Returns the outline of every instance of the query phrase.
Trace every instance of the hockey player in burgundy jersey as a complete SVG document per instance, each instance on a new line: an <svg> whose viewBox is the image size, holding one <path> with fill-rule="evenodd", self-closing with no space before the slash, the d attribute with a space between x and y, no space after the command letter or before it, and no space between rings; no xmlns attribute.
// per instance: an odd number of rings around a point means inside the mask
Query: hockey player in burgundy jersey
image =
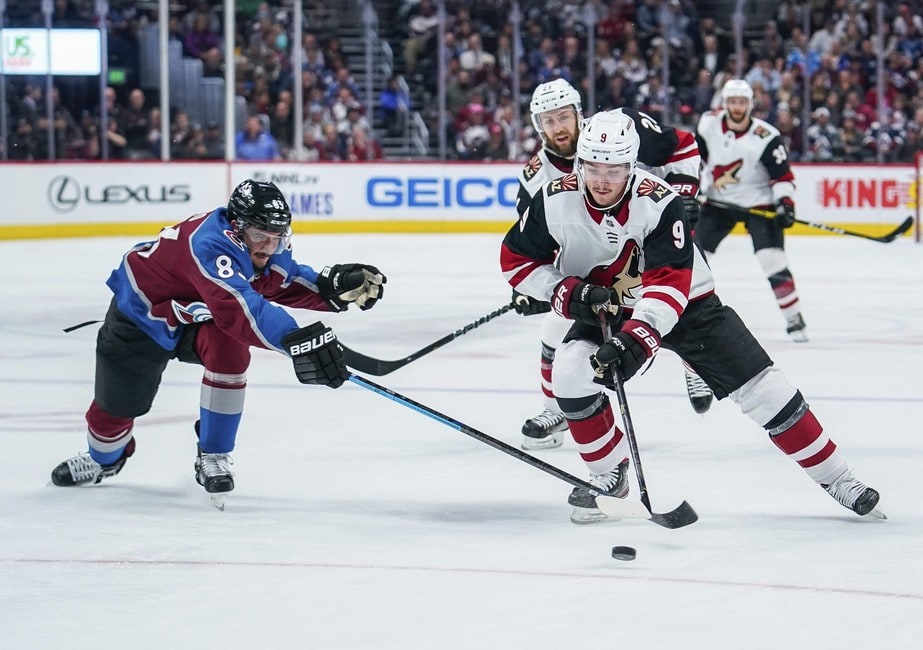
<svg viewBox="0 0 923 650"><path fill-rule="evenodd" d="M522 169L516 210L521 219L526 214L533 197L546 183L572 173L577 140L583 119L580 94L565 80L557 79L538 86L533 93L530 108L533 124L542 139L543 147ZM696 199L700 159L694 136L688 132L661 125L650 116L631 108L622 108L615 111L629 116L636 124L640 138L639 163L670 183L681 194L690 219L698 218L699 205ZM536 300L514 290L513 299L515 310L522 315L547 314L542 320L540 366L543 412L527 419L522 427L522 448L528 450L554 448L561 445L567 426L555 400L552 378L552 364L556 350L570 326L569 322L552 312L548 302ZM697 412L704 413L712 402L712 392L699 377L687 370L686 381L690 400Z"/></svg>
<svg viewBox="0 0 923 650"><path fill-rule="evenodd" d="M795 342L806 342L808 338L797 291L784 246L784 229L791 227L795 221L794 178L789 165L788 153L777 129L766 122L751 116L753 92L749 84L742 80L729 80L722 89L723 109L703 114L698 124L696 135L704 164L703 189L706 198L745 208L774 209L777 217L769 219L705 204L695 236L708 255L713 254L738 221L743 221L751 237L756 257L769 282L786 323L788 333Z"/></svg>
<svg viewBox="0 0 923 650"><path fill-rule="evenodd" d="M595 495L601 492L618 497L627 495L628 443L616 422L607 393L599 385L612 385L614 368L627 381L652 359L661 346L673 351L699 373L719 399L730 397L748 417L765 429L774 445L799 465L840 503L860 515L877 514L878 492L854 478L846 462L797 389L792 386L736 314L719 300L709 268L693 241L681 198L666 182L636 167L640 142L636 123L623 113L599 113L588 120L578 138L575 173L547 183L535 197L523 218L508 231L501 246L501 271L514 289L535 299L551 301L552 310L572 324L554 359L554 386L557 400L598 493L576 488L569 497L573 523L590 523L607 518L596 508ZM615 333L610 342L604 342L597 314L606 311Z"/></svg>
<svg viewBox="0 0 923 650"><path fill-rule="evenodd" d="M149 412L168 362L173 359L204 365L197 432L199 451L195 464L197 481L212 495L227 493L235 487L229 467L243 408L251 346L265 348L292 356L297 378L304 383L339 387L349 376L334 332L319 321L302 328L282 306L321 311L341 311L353 304L366 311L383 296L384 275L371 265L341 263L318 271L294 261L290 245L291 213L283 195L274 184L247 180L236 186L227 205L163 229L156 240L139 244L127 252L107 283L114 295L97 339L95 396L86 414L89 450L59 464L51 474L55 486L93 484L118 473L135 450L134 419Z"/></svg>

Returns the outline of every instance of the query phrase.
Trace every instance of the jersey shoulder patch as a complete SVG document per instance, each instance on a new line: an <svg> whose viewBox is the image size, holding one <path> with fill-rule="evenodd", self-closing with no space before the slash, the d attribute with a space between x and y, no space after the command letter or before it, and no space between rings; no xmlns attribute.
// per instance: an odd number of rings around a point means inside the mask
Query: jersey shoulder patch
<svg viewBox="0 0 923 650"><path fill-rule="evenodd" d="M563 192L578 190L576 174L569 174L551 181L546 186L546 196L550 197Z"/></svg>
<svg viewBox="0 0 923 650"><path fill-rule="evenodd" d="M534 155L530 160L523 168L522 171L523 176L526 181L530 181L539 171L543 165L541 158L538 155Z"/></svg>
<svg viewBox="0 0 923 650"><path fill-rule="evenodd" d="M640 197L649 197L655 204L670 194L671 189L657 179L649 178L643 178L637 187L636 194Z"/></svg>
<svg viewBox="0 0 923 650"><path fill-rule="evenodd" d="M764 139L771 136L773 134L769 130L759 124L752 132L755 136L759 138Z"/></svg>

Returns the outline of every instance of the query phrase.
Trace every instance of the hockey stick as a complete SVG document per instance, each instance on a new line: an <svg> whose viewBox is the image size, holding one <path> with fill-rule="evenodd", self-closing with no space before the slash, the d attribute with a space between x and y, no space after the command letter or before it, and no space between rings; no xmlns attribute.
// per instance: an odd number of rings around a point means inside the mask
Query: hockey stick
<svg viewBox="0 0 923 650"><path fill-rule="evenodd" d="M512 309L514 304L510 303L474 321L401 359L393 360L382 360L367 356L357 352L342 344L346 365L355 370L375 376L380 376L388 374L439 348L457 338L499 316Z"/></svg>
<svg viewBox="0 0 923 650"><path fill-rule="evenodd" d="M857 232L822 223L808 221L796 218L794 222L800 224L838 234L852 236L888 244L908 231L913 226L913 216L908 216L902 223L893 230L885 235L877 236ZM744 207L707 199L706 204L714 207L762 217L770 219L775 218L775 211Z"/></svg>
<svg viewBox="0 0 923 650"><path fill-rule="evenodd" d="M597 488L591 484L474 428L368 379L351 373L349 381L420 413L432 419L448 426L571 485L596 492ZM680 517L672 518L660 515L654 515L640 503L605 495L596 496L597 507L606 515L615 518L626 518L647 519L666 528L677 528L693 523L697 518L690 506L691 520L687 512L684 518Z"/></svg>
<svg viewBox="0 0 923 650"><path fill-rule="evenodd" d="M651 521L664 527L674 529L689 525L698 520L697 514L689 503L685 500L673 510L666 513L653 513L651 503L643 473L637 441L622 380L617 368L613 368L614 389L616 393L628 443L631 457L638 483L641 502L645 508ZM605 342L610 341L612 336L605 312L600 312L599 317ZM597 504L601 497L597 497Z"/></svg>

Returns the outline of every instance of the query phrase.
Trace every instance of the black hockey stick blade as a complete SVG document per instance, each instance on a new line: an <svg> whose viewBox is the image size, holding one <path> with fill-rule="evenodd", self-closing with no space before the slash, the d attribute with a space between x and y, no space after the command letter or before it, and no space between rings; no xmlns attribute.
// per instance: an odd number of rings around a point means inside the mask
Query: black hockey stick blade
<svg viewBox="0 0 923 650"><path fill-rule="evenodd" d="M493 311L401 359L391 360L376 359L353 350L341 342L346 365L356 371L375 376L383 376L401 368L421 357L440 348L455 339L499 316L513 309L513 303L505 305L498 309Z"/></svg>
<svg viewBox="0 0 923 650"><path fill-rule="evenodd" d="M676 529L690 525L698 520L698 515L689 503L685 500L673 510L665 513L655 513L648 509L644 503L605 495L596 496L597 508L608 516L617 519L644 519L668 529Z"/></svg>
<svg viewBox="0 0 923 650"><path fill-rule="evenodd" d="M893 241L898 237L909 231L913 224L913 216L908 216L895 230L879 238L883 243L889 243Z"/></svg>
<svg viewBox="0 0 923 650"><path fill-rule="evenodd" d="M597 490L593 485L519 449L399 393L356 374L351 374L348 381L389 399L473 438L571 485L593 491ZM630 518L645 519L666 528L675 529L691 524L697 520L697 515L686 501L673 511L663 514L653 514L647 506L639 502L603 495L597 497L597 505L601 511L611 517L625 519Z"/></svg>
<svg viewBox="0 0 923 650"><path fill-rule="evenodd" d="M913 226L913 217L909 216L900 225L891 232L880 236L871 235L849 230L823 223L809 221L795 218L796 223L833 233L861 238L882 243L889 243L908 231ZM734 205L712 200L708 200L706 204L719 208L771 219L775 217L775 213L771 211Z"/></svg>

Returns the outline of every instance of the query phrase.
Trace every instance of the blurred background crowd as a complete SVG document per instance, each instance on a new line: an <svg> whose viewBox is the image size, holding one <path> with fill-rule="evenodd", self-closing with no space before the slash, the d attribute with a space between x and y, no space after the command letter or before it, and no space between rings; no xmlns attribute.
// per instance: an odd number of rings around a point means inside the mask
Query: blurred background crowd
<svg viewBox="0 0 923 650"><path fill-rule="evenodd" d="M168 39L180 65L191 70L193 86L205 88L224 77L229 64L234 68L234 158L253 160L353 161L391 159L527 160L540 144L529 119L528 104L534 86L561 76L582 93L586 114L621 106L634 106L667 123L693 130L701 113L717 107L724 80L744 77L755 88L755 115L779 127L795 162L912 162L920 147L923 124L923 14L919 1L824 0L771 2L663 0L345 0L303 0L301 34L294 34L293 0L237 1L234 43L224 42L224 3L205 0L169 3ZM0 147L8 160L88 159L160 159L166 132L170 159L225 159L224 116L190 90L170 97L168 128L164 127L156 74L146 73L148 44L159 33L157 1L110 0L101 12L99 0L53 0L53 27L96 27L105 15L109 85L84 77L54 77L50 89L45 77L3 76L7 139ZM44 27L46 18L40 0L7 1L3 25L10 27Z"/></svg>

